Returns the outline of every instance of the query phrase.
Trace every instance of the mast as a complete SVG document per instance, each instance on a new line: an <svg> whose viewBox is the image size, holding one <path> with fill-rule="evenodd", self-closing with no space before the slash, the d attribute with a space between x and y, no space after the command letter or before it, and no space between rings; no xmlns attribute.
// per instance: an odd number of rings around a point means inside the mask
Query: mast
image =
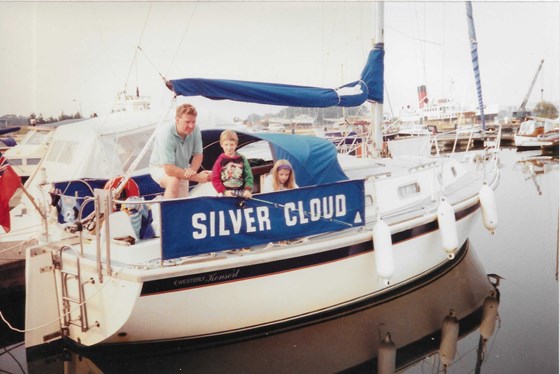
<svg viewBox="0 0 560 374"><path fill-rule="evenodd" d="M475 29L471 1L466 2L468 25L469 35L469 39L471 47L471 56L476 83L479 107L481 119L482 130L485 131L486 129L484 109L481 84L479 64L478 59L477 42Z"/></svg>
<svg viewBox="0 0 560 374"><path fill-rule="evenodd" d="M372 102L372 122L370 138L373 142L374 152L376 156L380 154L382 147L382 132L383 110L383 106L382 102ZM375 33L372 42L374 49L384 49L384 1L376 1L374 7Z"/></svg>

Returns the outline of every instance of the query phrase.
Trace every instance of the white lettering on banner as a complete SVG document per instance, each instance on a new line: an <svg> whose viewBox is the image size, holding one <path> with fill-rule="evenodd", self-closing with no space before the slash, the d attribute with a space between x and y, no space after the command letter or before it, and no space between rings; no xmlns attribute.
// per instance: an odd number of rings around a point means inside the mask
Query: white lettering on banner
<svg viewBox="0 0 560 374"><path fill-rule="evenodd" d="M196 239L202 239L206 237L207 235L206 226L202 223L199 221L205 221L207 216L203 213L195 213L192 217L192 223L194 231L193 234L193 238Z"/></svg>
<svg viewBox="0 0 560 374"><path fill-rule="evenodd" d="M226 229L225 224L224 212L223 211L219 211L219 236L226 236L230 234L230 231Z"/></svg>
<svg viewBox="0 0 560 374"><path fill-rule="evenodd" d="M234 234L238 234L241 230L242 220L242 213L240 209L238 209L234 211L229 209L229 213L233 228L234 232Z"/></svg>
<svg viewBox="0 0 560 374"><path fill-rule="evenodd" d="M321 203L320 199L312 199L310 202L310 218L312 222L318 221L321 217Z"/></svg>
<svg viewBox="0 0 560 374"><path fill-rule="evenodd" d="M253 212L253 208L248 208L244 210L244 214L246 222L247 232L255 232L256 230L255 226L254 225L255 220L253 216L252 217Z"/></svg>
<svg viewBox="0 0 560 374"><path fill-rule="evenodd" d="M344 195L337 195L335 198L335 202L336 206L335 211L336 209L336 215L337 217L341 215L346 215L346 200Z"/></svg>
<svg viewBox="0 0 560 374"><path fill-rule="evenodd" d="M295 210L295 204L293 203L287 203L284 205L284 209L285 221L287 226L293 226L297 224L297 220L296 217L291 217L291 212Z"/></svg>
<svg viewBox="0 0 560 374"><path fill-rule="evenodd" d="M206 237L225 236L229 236L232 230L234 234L240 233L243 221L245 221L246 233L260 231L271 230L272 226L270 221L269 208L263 206L261 207L240 209L224 211L201 213L196 213L192 215L192 224L193 230L192 237L195 239L205 239ZM226 228L229 227L233 230Z"/></svg>
<svg viewBox="0 0 560 374"><path fill-rule="evenodd" d="M292 202L284 204L284 213L285 221L287 226L294 226L297 224L304 224L309 223L310 219L313 222L317 221L322 218L327 219L344 216L347 214L346 209L346 202L345 195L337 195L318 198L314 198L309 201L309 209L305 208L304 201L298 201L297 204ZM296 210L298 214L293 214Z"/></svg>
<svg viewBox="0 0 560 374"><path fill-rule="evenodd" d="M271 230L271 227L269 213L269 209L261 209L257 208L257 220L259 223L259 231Z"/></svg>
<svg viewBox="0 0 560 374"><path fill-rule="evenodd" d="M210 237L226 237L232 235L267 231L272 229L269 207L259 206L254 208L236 209L196 213L192 215L193 239L204 239ZM310 199L306 201L287 202L283 205L285 225L289 227L306 224L324 219L329 219L347 216L346 196L342 194Z"/></svg>

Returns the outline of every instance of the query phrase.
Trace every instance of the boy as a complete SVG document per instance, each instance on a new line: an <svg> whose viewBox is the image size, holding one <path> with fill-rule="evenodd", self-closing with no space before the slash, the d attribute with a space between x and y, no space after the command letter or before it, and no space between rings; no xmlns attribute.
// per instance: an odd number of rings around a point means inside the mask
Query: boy
<svg viewBox="0 0 560 374"><path fill-rule="evenodd" d="M226 196L242 196L245 198L252 198L253 178L251 168L246 158L242 155L236 152L238 141L238 136L233 130L224 130L220 136L220 144L224 152L218 158L214 164L212 171L212 183L217 192L221 195Z"/></svg>

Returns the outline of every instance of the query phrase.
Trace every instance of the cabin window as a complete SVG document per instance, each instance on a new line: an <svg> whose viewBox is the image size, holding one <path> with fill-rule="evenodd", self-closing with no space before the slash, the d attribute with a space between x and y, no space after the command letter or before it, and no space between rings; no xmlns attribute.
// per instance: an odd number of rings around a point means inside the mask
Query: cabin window
<svg viewBox="0 0 560 374"><path fill-rule="evenodd" d="M372 206L373 204L373 196L368 194L366 194L365 197L365 206Z"/></svg>
<svg viewBox="0 0 560 374"><path fill-rule="evenodd" d="M27 158L27 165L35 165L39 164L39 163L41 159L39 158Z"/></svg>
<svg viewBox="0 0 560 374"><path fill-rule="evenodd" d="M415 182L410 184L402 186L398 188L398 193L400 198L407 198L420 192L420 188L419 183Z"/></svg>
<svg viewBox="0 0 560 374"><path fill-rule="evenodd" d="M24 143L28 145L40 145L48 138L50 134L45 132L37 131L30 135L30 136Z"/></svg>
<svg viewBox="0 0 560 374"><path fill-rule="evenodd" d="M22 165L22 159L10 159L12 158L8 159L9 164L13 165L14 166L18 166Z"/></svg>
<svg viewBox="0 0 560 374"><path fill-rule="evenodd" d="M121 136L116 139L118 156L122 166L123 170L127 170L142 150L144 146L148 141L153 131L153 128L149 128L138 132ZM149 150L144 155L137 166L137 170L149 167L149 160L151 153Z"/></svg>
<svg viewBox="0 0 560 374"><path fill-rule="evenodd" d="M54 142L52 147L47 155L47 161L55 162L59 162L69 164L73 161L78 153L78 142L70 141L65 141L59 140Z"/></svg>

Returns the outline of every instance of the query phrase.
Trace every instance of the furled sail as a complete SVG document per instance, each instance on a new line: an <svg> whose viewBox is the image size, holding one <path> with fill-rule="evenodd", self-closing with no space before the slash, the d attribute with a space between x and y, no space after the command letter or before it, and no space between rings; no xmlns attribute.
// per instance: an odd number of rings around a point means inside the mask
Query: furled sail
<svg viewBox="0 0 560 374"><path fill-rule="evenodd" d="M469 39L471 47L471 56L476 83L478 99L480 114L481 118L482 130L486 130L484 108L480 75L480 71L478 59L477 42L475 29L473 16L472 5L470 1L467 1L466 4L468 24L469 35Z"/></svg>
<svg viewBox="0 0 560 374"><path fill-rule="evenodd" d="M202 96L214 100L222 100L227 99L235 101L294 107L329 107L333 106L348 107L359 106L367 100L383 103L383 93L384 49L372 49L370 53L359 80L344 85L336 88L324 88L249 81L191 78L180 79L168 81L168 85L177 95L186 96Z"/></svg>

